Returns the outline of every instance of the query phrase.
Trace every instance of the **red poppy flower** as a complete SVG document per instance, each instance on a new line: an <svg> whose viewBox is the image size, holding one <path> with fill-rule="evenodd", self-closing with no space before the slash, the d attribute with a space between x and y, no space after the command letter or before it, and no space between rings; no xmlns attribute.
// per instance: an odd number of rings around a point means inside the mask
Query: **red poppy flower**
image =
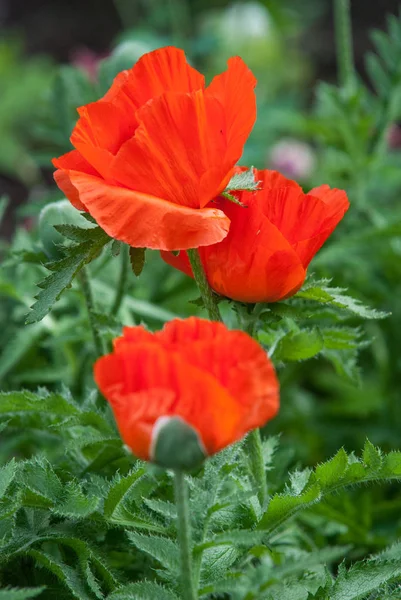
<svg viewBox="0 0 401 600"><path fill-rule="evenodd" d="M304 282L307 268L313 257L333 231L349 207L349 202L345 192L325 185L313 189L306 195L297 183L286 178L276 171L263 170L258 172L255 168L255 178L260 181L260 190L256 192L243 192L235 194L245 208L220 197L215 201L215 206L226 214L231 222L228 236L219 243L198 249L209 284L218 293L232 299L245 302L273 302L287 298L296 293ZM165 261L192 277L192 271L185 251L176 256L168 252L161 252Z"/></svg>
<svg viewBox="0 0 401 600"><path fill-rule="evenodd" d="M123 336L115 340L113 353L101 358L96 362L94 370L95 379L101 391L110 403L122 438L137 456L145 460L155 460L154 450L161 424L172 418L177 418L195 431L206 456L210 455L241 438L250 430L263 425L277 413L279 402L279 388L274 369L265 351L245 332L229 330L221 323L191 317L185 320L176 319L168 323L160 332L150 333L141 326L124 328ZM182 454L186 450L178 445L177 451Z"/></svg>
<svg viewBox="0 0 401 600"><path fill-rule="evenodd" d="M229 218L214 206L205 206L225 188L241 155L244 144L254 124L256 113L254 88L256 84L254 76L239 57L230 58L227 71L215 77L209 86L205 87L204 77L187 63L183 51L173 47L167 47L146 54L129 70L120 73L105 96L100 100L77 109L80 116L70 139L76 149L52 161L57 169L54 176L59 187L77 209L89 212L109 235L132 246L166 250L185 249L218 242L226 236L229 226Z"/></svg>

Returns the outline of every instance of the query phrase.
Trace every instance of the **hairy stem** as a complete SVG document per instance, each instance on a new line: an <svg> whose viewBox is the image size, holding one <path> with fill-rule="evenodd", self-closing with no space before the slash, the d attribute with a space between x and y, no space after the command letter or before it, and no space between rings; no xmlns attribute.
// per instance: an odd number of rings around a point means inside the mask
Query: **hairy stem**
<svg viewBox="0 0 401 600"><path fill-rule="evenodd" d="M354 53L353 51L352 28L350 5L350 0L334 0L334 10L335 26L336 44L337 62L339 82L340 86L346 88L352 87L355 82Z"/></svg>
<svg viewBox="0 0 401 600"><path fill-rule="evenodd" d="M104 349L101 337L97 329L93 314L94 308L94 302L87 269L84 266L79 273L79 279L84 296L88 313L89 322L91 329L95 345L97 356L102 356L104 353Z"/></svg>
<svg viewBox="0 0 401 600"><path fill-rule="evenodd" d="M261 506L263 510L267 507L268 494L262 444L260 430L258 429L253 429L248 435L246 439L246 446L251 469L251 471L258 489L257 495Z"/></svg>
<svg viewBox="0 0 401 600"><path fill-rule="evenodd" d="M198 249L191 249L187 251L194 276L196 282L206 309L211 320L218 321L222 321L219 309L213 291L209 285L203 267L199 254Z"/></svg>
<svg viewBox="0 0 401 600"><path fill-rule="evenodd" d="M120 266L120 271L115 298L110 311L110 315L116 316L123 300L125 291L128 262L128 246L124 245L121 249L120 257L121 261Z"/></svg>
<svg viewBox="0 0 401 600"><path fill-rule="evenodd" d="M178 470L174 472L175 494L175 498L177 510L177 531L180 549L181 561L181 591L183 600L197 600L198 596L194 583L193 571L192 548L191 531L190 524L187 487L184 473Z"/></svg>

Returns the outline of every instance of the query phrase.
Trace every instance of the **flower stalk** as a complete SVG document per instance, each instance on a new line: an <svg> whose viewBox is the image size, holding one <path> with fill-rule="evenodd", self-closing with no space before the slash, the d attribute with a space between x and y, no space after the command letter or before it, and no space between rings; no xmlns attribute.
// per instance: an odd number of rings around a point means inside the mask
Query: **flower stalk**
<svg viewBox="0 0 401 600"><path fill-rule="evenodd" d="M334 7L335 29L336 42L337 62L339 82L340 86L344 88L352 88L355 83L355 77L354 56L352 34L352 24L351 17L350 0L334 0Z"/></svg>
<svg viewBox="0 0 401 600"><path fill-rule="evenodd" d="M257 486L257 493L260 505L263 511L267 508L268 494L265 467L263 455L263 450L260 429L253 429L248 435L246 439L246 445L251 471Z"/></svg>
<svg viewBox="0 0 401 600"><path fill-rule="evenodd" d="M120 266L120 271L115 298L111 308L110 309L110 315L116 316L120 308L125 293L127 273L128 263L128 246L124 244L121 249L120 256L121 261Z"/></svg>
<svg viewBox="0 0 401 600"><path fill-rule="evenodd" d="M99 332L97 329L93 314L94 308L94 303L92 291L89 280L88 275L87 269L85 267L80 270L79 277L81 287L85 300L88 314L89 322L92 333L96 351L98 358L104 354L104 348L102 340Z"/></svg>
<svg viewBox="0 0 401 600"><path fill-rule="evenodd" d="M177 511L177 532L180 549L181 563L181 592L183 600L198 600L198 595L195 588L193 572L192 543L188 501L188 491L183 470L175 470L174 473L175 498Z"/></svg>
<svg viewBox="0 0 401 600"><path fill-rule="evenodd" d="M189 249L187 252L194 277L210 319L216 321L222 321L222 319L214 293L207 280L199 254L198 249Z"/></svg>

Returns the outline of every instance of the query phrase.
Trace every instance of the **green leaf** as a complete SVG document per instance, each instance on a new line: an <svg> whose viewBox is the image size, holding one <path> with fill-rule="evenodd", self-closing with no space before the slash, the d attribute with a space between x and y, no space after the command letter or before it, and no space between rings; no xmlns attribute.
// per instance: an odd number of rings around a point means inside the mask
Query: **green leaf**
<svg viewBox="0 0 401 600"><path fill-rule="evenodd" d="M84 519L93 514L97 510L99 503L99 498L93 496L89 497L85 496L80 486L75 482L69 482L64 489L63 496L63 500L53 508L52 512L57 515L73 519Z"/></svg>
<svg viewBox="0 0 401 600"><path fill-rule="evenodd" d="M136 532L127 532L128 537L135 547L151 556L156 560L173 575L177 576L180 571L180 564L179 551L176 543L170 539L157 536L147 536Z"/></svg>
<svg viewBox="0 0 401 600"><path fill-rule="evenodd" d="M70 224L65 224L53 225L54 229L58 232L65 238L69 240L74 241L80 243L90 240L96 240L100 228L94 227L88 223L86 228L80 227L76 225Z"/></svg>
<svg viewBox="0 0 401 600"><path fill-rule="evenodd" d="M108 596L106 600L179 600L179 597L175 595L172 591L167 589L156 582L149 582L145 581L136 583L129 584L120 588Z"/></svg>
<svg viewBox="0 0 401 600"><path fill-rule="evenodd" d="M0 224L1 224L9 203L9 200L7 196L3 195L0 198Z"/></svg>
<svg viewBox="0 0 401 600"><path fill-rule="evenodd" d="M323 349L324 345L323 336L318 328L314 328L312 329L304 330L297 332L289 332L279 340L274 350L274 358L278 361L296 361L309 359L315 356Z"/></svg>
<svg viewBox="0 0 401 600"><path fill-rule="evenodd" d="M87 587L85 582L82 576L79 572L67 565L57 558L45 552L37 550L31 549L26 553L30 556L33 557L37 564L45 568L55 575L69 590L76 599L81 600L93 600L93 596L88 594Z"/></svg>
<svg viewBox="0 0 401 600"><path fill-rule="evenodd" d="M0 500L5 494L9 486L13 480L15 476L17 470L17 466L14 460L13 460L6 465L0 468Z"/></svg>
<svg viewBox="0 0 401 600"><path fill-rule="evenodd" d="M375 481L379 482L401 479L401 452L391 452L386 455L381 456L378 450L374 449L369 441L366 441L362 459L357 459L352 455L347 455L342 449L330 460L318 466L311 474L300 494L288 489L284 494L276 494L271 500L265 513L257 527L271 534L281 525L300 511L310 507L327 495L348 486Z"/></svg>
<svg viewBox="0 0 401 600"><path fill-rule="evenodd" d="M49 312L53 305L60 297L63 291L72 284L73 279L82 268L97 257L103 247L110 239L102 229L97 227L86 231L91 231L91 238L85 241L80 244L71 246L65 249L65 258L55 262L49 263L45 266L53 272L37 286L43 290L36 296L37 300L32 307L26 321L27 325L41 320Z"/></svg>
<svg viewBox="0 0 401 600"><path fill-rule="evenodd" d="M145 254L146 248L139 248L129 247L129 254L132 270L137 277L141 274L145 264Z"/></svg>
<svg viewBox="0 0 401 600"><path fill-rule="evenodd" d="M128 498L134 487L140 480L144 476L146 472L144 467L137 466L131 473L124 477L117 476L115 481L112 484L104 503L104 514L107 519L112 519L124 501Z"/></svg>
<svg viewBox="0 0 401 600"><path fill-rule="evenodd" d="M387 317L388 313L369 308L365 306L358 300L344 294L347 290L343 288L332 288L328 286L330 280L313 281L313 280L304 284L304 287L293 297L309 300L336 307L365 319L382 319Z"/></svg>
<svg viewBox="0 0 401 600"><path fill-rule="evenodd" d="M255 180L255 175L254 168L252 167L240 173L235 173L228 183L226 188L223 193L227 192L240 191L254 191L258 190L260 186L260 181Z"/></svg>
<svg viewBox="0 0 401 600"><path fill-rule="evenodd" d="M386 583L397 580L401 577L401 563L398 561L385 561L381 562L379 557L378 561L370 560L355 564L348 570L341 566L336 580L332 589L330 589L330 600L356 600L364 598L378 590Z"/></svg>
<svg viewBox="0 0 401 600"><path fill-rule="evenodd" d="M43 585L42 587L30 588L23 588L15 589L9 588L0 590L0 600L27 600L37 597L46 589Z"/></svg>

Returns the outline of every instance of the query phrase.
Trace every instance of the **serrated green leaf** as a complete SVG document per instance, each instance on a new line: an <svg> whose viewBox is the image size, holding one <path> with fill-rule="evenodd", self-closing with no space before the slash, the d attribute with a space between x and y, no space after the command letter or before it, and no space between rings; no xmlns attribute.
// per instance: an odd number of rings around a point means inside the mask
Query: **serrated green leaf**
<svg viewBox="0 0 401 600"><path fill-rule="evenodd" d="M157 500L144 498L144 504L153 511L159 514L169 520L172 520L176 518L177 514L176 508L175 504L161 500L155 499Z"/></svg>
<svg viewBox="0 0 401 600"><path fill-rule="evenodd" d="M3 497L14 478L17 470L17 466L14 460L13 460L6 465L0 468L0 499Z"/></svg>
<svg viewBox="0 0 401 600"><path fill-rule="evenodd" d="M37 285L43 290L36 297L37 300L31 308L31 312L28 315L26 322L28 324L34 323L41 320L50 310L54 303L58 300L65 289L71 285L74 278L83 267L97 257L102 248L111 239L99 227L89 231L93 233L96 229L96 237L90 239L77 245L71 246L65 249L65 258L55 262L47 264L47 268L54 272Z"/></svg>
<svg viewBox="0 0 401 600"><path fill-rule="evenodd" d="M35 560L37 564L45 568L55 575L69 590L76 599L81 600L93 600L93 596L88 594L86 583L83 579L81 574L76 570L72 568L53 556L45 552L33 549L31 549L26 553Z"/></svg>
<svg viewBox="0 0 401 600"><path fill-rule="evenodd" d="M102 230L98 227L92 227L88 222L88 226L84 228L71 224L61 224L53 226L56 231L69 240L74 241L80 243L90 240L96 240L97 237Z"/></svg>
<svg viewBox="0 0 401 600"><path fill-rule="evenodd" d="M114 514L119 507L129 495L134 485L145 475L146 471L144 467L138 466L131 473L124 477L117 477L110 487L109 491L104 503L104 514L106 518L112 519Z"/></svg>
<svg viewBox="0 0 401 600"><path fill-rule="evenodd" d="M0 590L0 600L27 600L37 597L46 589L43 585L42 587L30 588L9 588Z"/></svg>
<svg viewBox="0 0 401 600"><path fill-rule="evenodd" d="M370 442L366 442L363 456L368 460L358 459L348 454L342 449L330 460L320 465L311 473L308 481L300 495L296 495L291 491L273 496L264 515L259 523L258 528L270 533L300 511L308 508L328 494L357 483L392 480L401 478L401 452L392 452L382 457L380 465L377 454L371 446Z"/></svg>
<svg viewBox="0 0 401 600"><path fill-rule="evenodd" d="M274 358L278 361L296 361L309 359L315 356L323 349L324 345L322 334L318 328L314 328L312 329L304 330L297 332L289 332L279 340L274 350Z"/></svg>
<svg viewBox="0 0 401 600"><path fill-rule="evenodd" d="M69 482L63 492L63 498L52 510L53 513L64 517L75 519L85 519L97 510L99 503L99 498L85 496L80 486L74 482Z"/></svg>
<svg viewBox="0 0 401 600"><path fill-rule="evenodd" d="M175 595L172 591L155 582L145 581L144 582L132 583L120 588L108 596L106 600L179 600L179 597Z"/></svg>
<svg viewBox="0 0 401 600"><path fill-rule="evenodd" d="M173 575L177 576L180 571L180 565L179 550L175 542L170 539L157 536L148 536L132 531L127 533L127 535L132 544L141 551L146 553L156 560Z"/></svg>
<svg viewBox="0 0 401 600"><path fill-rule="evenodd" d="M371 560L353 565L349 570L341 569L332 589L330 589L330 600L357 600L368 597L367 595L379 590L384 584L401 578L401 563L398 561L394 562L380 561L375 562Z"/></svg>
<svg viewBox="0 0 401 600"><path fill-rule="evenodd" d="M260 182L256 180L254 170L252 166L251 168L239 173L235 173L228 183L226 188L223 192L242 191L254 191L258 190L260 186Z"/></svg>
<svg viewBox="0 0 401 600"><path fill-rule="evenodd" d="M363 305L360 301L345 294L346 290L343 288L332 288L328 286L329 280L309 281L293 298L300 298L334 306L344 310L365 319L382 319L387 317L388 313L369 308Z"/></svg>
<svg viewBox="0 0 401 600"><path fill-rule="evenodd" d="M137 277L141 274L145 264L145 256L146 248L138 248L130 247L129 252L130 262L133 272Z"/></svg>

